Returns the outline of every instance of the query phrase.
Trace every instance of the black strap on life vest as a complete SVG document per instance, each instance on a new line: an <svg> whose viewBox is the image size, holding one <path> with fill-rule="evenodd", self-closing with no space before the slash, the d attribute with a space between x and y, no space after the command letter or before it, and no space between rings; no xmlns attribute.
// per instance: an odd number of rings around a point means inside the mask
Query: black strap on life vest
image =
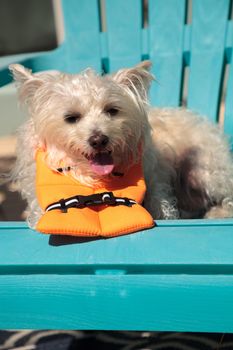
<svg viewBox="0 0 233 350"><path fill-rule="evenodd" d="M113 206L120 205L125 205L130 207L135 204L137 202L133 200L126 197L115 197L113 193L111 192L103 192L101 193L84 196L82 195L78 195L64 199L62 199L49 205L46 209L46 212L52 210L59 209L64 213L66 213L69 208L81 208L93 206L98 205L109 205Z"/></svg>

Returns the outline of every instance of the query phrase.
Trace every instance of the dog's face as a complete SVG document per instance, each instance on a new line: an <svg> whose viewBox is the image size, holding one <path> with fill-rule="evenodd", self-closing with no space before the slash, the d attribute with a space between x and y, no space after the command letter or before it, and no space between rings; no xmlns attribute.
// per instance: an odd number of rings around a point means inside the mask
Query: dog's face
<svg viewBox="0 0 233 350"><path fill-rule="evenodd" d="M34 75L28 70L18 64L10 67L19 86L20 100L27 105L34 124L35 132L41 145L46 149L48 156L48 162L53 169L62 166L75 166L80 175L96 178L108 175L115 169L119 167L124 167L137 159L139 150L144 141L145 136L149 128L147 116L147 93L150 83L153 78L149 71L150 63L147 61L133 68L121 70L112 75L100 76L90 69L79 74L73 75L58 73L42 73Z"/></svg>

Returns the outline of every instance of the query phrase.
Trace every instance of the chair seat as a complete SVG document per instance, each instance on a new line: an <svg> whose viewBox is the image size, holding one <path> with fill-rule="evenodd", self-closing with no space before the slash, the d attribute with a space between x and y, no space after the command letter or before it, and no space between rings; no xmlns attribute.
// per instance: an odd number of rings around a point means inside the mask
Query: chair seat
<svg viewBox="0 0 233 350"><path fill-rule="evenodd" d="M162 330L218 332L233 332L232 316L233 312L233 256L232 252L233 240L232 230L233 219L207 221L203 220L158 222L154 229L116 238L92 240L43 235L27 228L26 223L2 223L0 230L1 243L0 248L0 328L61 329Z"/></svg>

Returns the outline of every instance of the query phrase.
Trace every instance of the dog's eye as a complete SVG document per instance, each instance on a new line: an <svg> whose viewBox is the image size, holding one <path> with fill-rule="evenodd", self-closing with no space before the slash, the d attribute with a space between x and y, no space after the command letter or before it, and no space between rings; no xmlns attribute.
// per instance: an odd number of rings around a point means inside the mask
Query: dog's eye
<svg viewBox="0 0 233 350"><path fill-rule="evenodd" d="M105 110L105 113L107 113L111 116L114 116L118 114L119 110L115 107L109 107L108 109L108 106Z"/></svg>
<svg viewBox="0 0 233 350"><path fill-rule="evenodd" d="M68 124L73 124L77 122L81 118L81 114L79 113L69 113L71 114L66 114L64 117L65 122L70 123Z"/></svg>

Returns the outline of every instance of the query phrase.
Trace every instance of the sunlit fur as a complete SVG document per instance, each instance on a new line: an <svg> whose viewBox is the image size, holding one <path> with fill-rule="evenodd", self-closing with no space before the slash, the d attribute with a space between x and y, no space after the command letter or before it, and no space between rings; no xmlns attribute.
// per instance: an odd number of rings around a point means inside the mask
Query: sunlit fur
<svg viewBox="0 0 233 350"><path fill-rule="evenodd" d="M34 158L35 150L39 147L47 151L46 163L53 169L71 167L70 174L84 184L96 187L104 181L108 181L109 176L99 176L91 170L89 159L95 152L88 142L89 138L96 132L106 135L110 139L105 151L111 152L116 170L126 173L128 167L142 158L147 188L145 206L155 218L172 219L182 217L198 217L202 215L209 217L228 217L233 215L233 168L228 144L220 129L187 110L175 109L148 109L147 93L153 77L149 72L150 62L146 61L137 66L119 71L112 75L99 76L90 68L79 74L71 75L57 72L33 74L21 65L10 65L19 90L19 99L29 110L29 119L20 129L18 135L17 159L12 178L18 183L21 193L28 203L28 221L30 226L34 227L42 213L37 202L35 192L35 165ZM67 123L64 116L76 113L80 116L75 123ZM111 108L116 108L118 112L115 116L107 112Z"/></svg>

